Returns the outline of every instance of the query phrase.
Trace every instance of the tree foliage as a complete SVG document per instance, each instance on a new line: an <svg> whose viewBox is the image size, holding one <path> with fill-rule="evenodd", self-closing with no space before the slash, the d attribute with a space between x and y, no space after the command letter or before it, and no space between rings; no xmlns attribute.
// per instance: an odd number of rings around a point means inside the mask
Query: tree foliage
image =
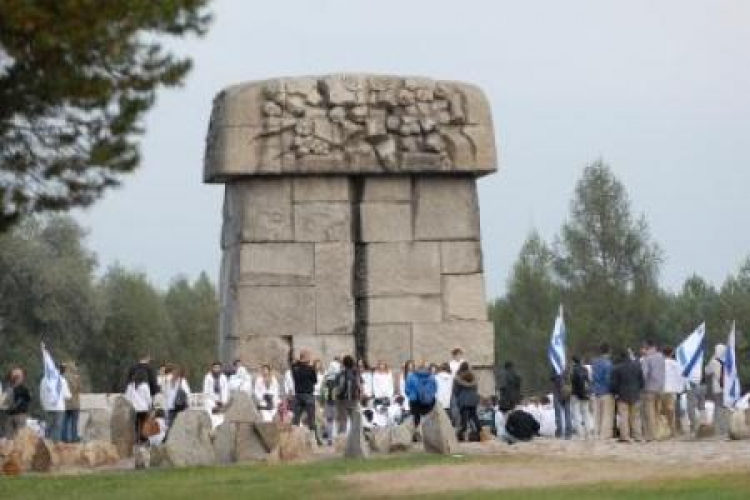
<svg viewBox="0 0 750 500"><path fill-rule="evenodd" d="M132 171L139 163L138 135L142 132L142 118L155 102L156 91L163 86L169 87L181 84L190 68L190 59L177 57L162 45L163 36L202 35L211 20L205 9L210 0L125 0L111 1L89 0L4 0L0 5L0 171L0 229L14 222L23 214L88 205L100 196L106 188L117 185L122 174Z"/></svg>
<svg viewBox="0 0 750 500"><path fill-rule="evenodd" d="M702 322L706 321L709 346L725 340L733 320L737 320L740 375L750 382L750 343L745 330L750 327L750 257L735 274L729 277L719 290L697 275L689 277L677 294L660 289L658 280L662 257L658 246L653 242L645 218L633 216L625 188L604 163L599 161L587 167L577 185L571 205L571 214L551 248L534 232L528 238L509 277L507 294L490 305L490 314L495 326L497 362L513 360L525 381L526 392L545 392L549 390L549 365L546 352L558 305L565 305L569 355L577 354L589 359L595 354L600 343L606 342L616 348L636 348L648 337L664 345L675 346Z"/></svg>
<svg viewBox="0 0 750 500"><path fill-rule="evenodd" d="M0 369L4 374L15 365L27 368L31 388L35 387L41 375L40 340L47 344L57 362L74 360L84 374L85 389L100 392L122 390L128 368L144 354L150 354L155 361L177 362L197 377L215 357L218 320L218 305L215 287L204 273L193 284L183 278L177 278L165 293L155 287L144 273L113 265L100 279L96 275L96 261L92 252L86 248L84 231L69 217L53 217L46 220L28 219L0 237L0 346Z"/></svg>

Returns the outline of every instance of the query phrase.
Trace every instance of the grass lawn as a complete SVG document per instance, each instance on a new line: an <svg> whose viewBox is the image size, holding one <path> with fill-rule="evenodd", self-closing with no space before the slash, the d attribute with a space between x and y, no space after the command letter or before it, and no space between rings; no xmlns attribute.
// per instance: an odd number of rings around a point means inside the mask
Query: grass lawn
<svg viewBox="0 0 750 500"><path fill-rule="evenodd" d="M196 500L296 498L358 498L362 494L340 480L345 474L391 470L396 471L427 465L446 465L479 462L497 464L498 473L502 473L503 464L517 459L509 457L444 457L415 454L361 461L348 461L336 459L304 464L280 465L248 465L244 466L127 472L73 476L53 476L35 475L13 478L0 477L0 499L38 500L139 499L192 499ZM527 500L544 499L568 499L575 500L598 499L685 499L750 499L750 478L747 473L704 477L685 480L668 480L641 482L635 484L619 483L517 490L452 492L441 495L430 494L424 498L495 498Z"/></svg>

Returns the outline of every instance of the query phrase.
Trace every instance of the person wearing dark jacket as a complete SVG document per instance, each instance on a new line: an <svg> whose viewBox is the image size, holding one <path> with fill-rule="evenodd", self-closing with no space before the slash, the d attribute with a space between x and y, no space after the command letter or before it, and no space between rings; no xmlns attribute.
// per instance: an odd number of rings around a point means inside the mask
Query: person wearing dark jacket
<svg viewBox="0 0 750 500"><path fill-rule="evenodd" d="M617 364L613 368L611 374L611 388L616 400L617 411L619 418L619 425L620 441L625 442L640 441L642 437L640 410L640 394L644 387L644 378L640 362L631 359L627 352L619 353Z"/></svg>
<svg viewBox="0 0 750 500"><path fill-rule="evenodd" d="M504 364L504 368L496 377L499 402L499 409L504 412L507 412L514 409L521 401L521 377L515 372L513 363L509 361Z"/></svg>
<svg viewBox="0 0 750 500"><path fill-rule="evenodd" d="M515 410L508 413L505 425L506 434L505 438L508 443L512 444L518 441L529 441L539 435L540 425L538 421L530 414L522 410Z"/></svg>
<svg viewBox="0 0 750 500"><path fill-rule="evenodd" d="M129 383L136 379L137 374L142 373L142 375L147 381L152 398L159 392L159 387L156 372L152 366L150 356L146 355L136 364L131 367L128 374L128 383Z"/></svg>
<svg viewBox="0 0 750 500"><path fill-rule="evenodd" d="M24 385L25 373L21 368L14 368L11 372L11 385L7 411L7 417L5 433L5 438L12 439L19 430L26 426L29 406L32 398L28 388Z"/></svg>
<svg viewBox="0 0 750 500"><path fill-rule="evenodd" d="M460 442L466 439L466 432L470 421L474 428L474 435L478 437L481 427L477 413L477 407L479 403L478 386L478 380L467 362L463 362L460 366L454 380L453 396L460 411L460 427L457 433L457 437Z"/></svg>
<svg viewBox="0 0 750 500"><path fill-rule="evenodd" d="M318 376L311 363L309 350L302 350L299 356L299 360L292 365L292 376L294 384L294 388L293 425L299 425L303 411L306 415L308 425L311 431L316 431L315 410L315 399L314 392Z"/></svg>

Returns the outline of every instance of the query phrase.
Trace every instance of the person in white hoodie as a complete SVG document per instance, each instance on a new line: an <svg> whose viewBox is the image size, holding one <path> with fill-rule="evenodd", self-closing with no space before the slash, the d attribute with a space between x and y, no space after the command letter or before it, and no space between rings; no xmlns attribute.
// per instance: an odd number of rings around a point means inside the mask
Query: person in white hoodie
<svg viewBox="0 0 750 500"><path fill-rule="evenodd" d="M166 406L167 411L166 416L166 423L171 427L178 413L185 410L189 407L189 397L191 393L189 385L185 377L184 370L177 366L172 369L170 378L165 383L164 389Z"/></svg>
<svg viewBox="0 0 750 500"><path fill-rule="evenodd" d="M451 419L451 401L454 377L449 364L445 362L439 369L435 376L437 387L436 398L438 403L445 411L449 419Z"/></svg>
<svg viewBox="0 0 750 500"><path fill-rule="evenodd" d="M686 381L682 374L682 369L680 365L674 357L674 349L668 346L663 348L663 352L665 359L665 376L664 391L660 397L660 409L661 413L667 420L671 438L676 437L676 422L677 416L676 403L677 399L686 389Z"/></svg>
<svg viewBox="0 0 750 500"><path fill-rule="evenodd" d="M222 371L221 363L215 362L211 365L211 369L204 378L203 388L203 392L205 396L205 401L206 409L210 414L219 413L229 401L229 387L227 377Z"/></svg>
<svg viewBox="0 0 750 500"><path fill-rule="evenodd" d="M715 347L714 355L705 368L704 375L707 381L707 399L714 403L713 420L717 435L724 437L728 436L728 412L723 403L723 383L724 363L726 348L725 344L717 344Z"/></svg>
<svg viewBox="0 0 750 500"><path fill-rule="evenodd" d="M392 372L388 369L388 365L383 361L379 361L376 369L372 375L372 395L374 400L373 403L374 406L381 405L389 406L393 400L395 391L394 386L394 380Z"/></svg>
<svg viewBox="0 0 750 500"><path fill-rule="evenodd" d="M234 391L241 391L252 396L254 389L252 380L252 376L244 365L238 364L236 367L235 372L228 378L228 383L230 394Z"/></svg>
<svg viewBox="0 0 750 500"><path fill-rule="evenodd" d="M137 442L142 443L148 441L143 435L143 426L147 418L152 405L152 396L147 379L143 371L136 371L127 386L125 394L125 398L132 404L136 415L135 430Z"/></svg>
<svg viewBox="0 0 750 500"><path fill-rule="evenodd" d="M67 381L62 373L58 372L57 378L53 379L43 377L40 384L40 398L41 404L46 413L46 437L55 442L60 442L62 438L63 423L65 415L65 401L72 397Z"/></svg>

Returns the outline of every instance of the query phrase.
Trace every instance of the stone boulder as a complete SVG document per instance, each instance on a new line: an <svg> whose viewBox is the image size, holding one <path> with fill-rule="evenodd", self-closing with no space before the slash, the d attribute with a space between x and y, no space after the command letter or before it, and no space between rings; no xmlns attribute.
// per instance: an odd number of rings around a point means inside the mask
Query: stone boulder
<svg viewBox="0 0 750 500"><path fill-rule="evenodd" d="M22 471L21 466L21 461L19 452L14 451L9 454L3 463L2 468L2 473L7 476L15 476L20 475Z"/></svg>
<svg viewBox="0 0 750 500"><path fill-rule="evenodd" d="M298 426L290 425L284 427L280 430L279 441L279 456L282 461L289 461L307 457L313 453L313 449L311 445L310 434L309 429Z"/></svg>
<svg viewBox="0 0 750 500"><path fill-rule="evenodd" d="M115 400L113 404L110 420L110 437L111 441L115 446L121 458L131 457L133 453L133 447L136 442L135 415L135 411L132 405L124 396L120 395Z"/></svg>
<svg viewBox="0 0 750 500"><path fill-rule="evenodd" d="M353 411L351 418L351 423L344 453L344 458L368 458L370 453L369 447L365 438L363 424L362 420L363 416L360 411Z"/></svg>
<svg viewBox="0 0 750 500"><path fill-rule="evenodd" d="M30 466L31 470L38 472L49 472L56 464L57 458L54 452L52 443L44 439L38 439L36 443L35 450Z"/></svg>
<svg viewBox="0 0 750 500"><path fill-rule="evenodd" d="M750 438L750 425L748 425L748 420L750 416L750 410L735 410L731 412L729 419L729 437L733 440L744 440Z"/></svg>
<svg viewBox="0 0 750 500"><path fill-rule="evenodd" d="M261 416L253 399L245 391L232 391L230 400L224 412L224 422L250 423L254 423L262 420Z"/></svg>
<svg viewBox="0 0 750 500"><path fill-rule="evenodd" d="M7 455L15 454L19 465L22 471L27 471L31 469L32 460L36 454L37 448L37 444L40 439L36 433L28 427L24 427L17 432L14 438L10 443L10 449L8 450Z"/></svg>
<svg viewBox="0 0 750 500"><path fill-rule="evenodd" d="M211 438L212 424L208 413L202 410L187 410L179 413L169 433L165 444L158 448L164 448L163 453L166 453L166 457L160 455L162 451L157 452L155 460L156 466L172 465L176 467L210 465L216 463L216 457Z"/></svg>
<svg viewBox="0 0 750 500"><path fill-rule="evenodd" d="M267 451L260 437L255 428L255 424L248 423L231 424L236 426L235 441L235 460L238 462L259 461L267 459Z"/></svg>
<svg viewBox="0 0 750 500"><path fill-rule="evenodd" d="M440 408L435 407L422 421L422 438L425 452L449 455L455 453L458 448L458 444L455 431L445 412Z"/></svg>
<svg viewBox="0 0 750 500"><path fill-rule="evenodd" d="M255 431L258 435L266 451L270 453L278 449L279 445L280 433L279 426L274 422L263 422L257 421L254 426Z"/></svg>
<svg viewBox="0 0 750 500"><path fill-rule="evenodd" d="M414 428L412 423L409 421L397 426L391 427L389 431L390 437L389 452L403 452L408 451L411 449L413 434L414 436Z"/></svg>
<svg viewBox="0 0 750 500"><path fill-rule="evenodd" d="M112 442L111 435L111 424L112 414L110 410L106 409L90 409L80 415L84 421L81 426L81 438L83 442L100 441Z"/></svg>
<svg viewBox="0 0 750 500"><path fill-rule="evenodd" d="M55 443L54 450L60 467L78 467L95 468L107 465L115 465L119 460L119 455L117 449L112 443L101 441L93 441L85 443Z"/></svg>
<svg viewBox="0 0 750 500"><path fill-rule="evenodd" d="M391 429L387 427L381 427L379 428L374 428L369 435L369 441L372 451L380 453L387 453L390 451L391 437Z"/></svg>
<svg viewBox="0 0 750 500"><path fill-rule="evenodd" d="M700 424L696 431L696 439L702 439L714 437L716 435L716 431L714 425L710 424Z"/></svg>

